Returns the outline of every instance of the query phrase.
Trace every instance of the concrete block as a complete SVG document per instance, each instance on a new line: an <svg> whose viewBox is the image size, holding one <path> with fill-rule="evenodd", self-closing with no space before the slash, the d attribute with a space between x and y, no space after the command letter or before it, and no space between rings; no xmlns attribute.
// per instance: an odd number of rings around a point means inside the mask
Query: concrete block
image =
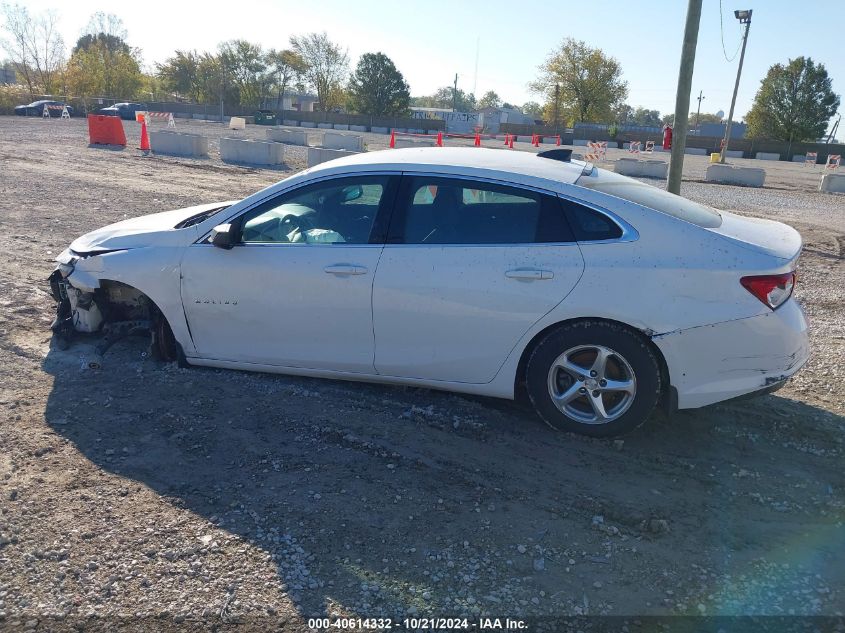
<svg viewBox="0 0 845 633"><path fill-rule="evenodd" d="M340 149L358 152L363 151L363 137L357 134L332 132L324 132L322 147L329 149Z"/></svg>
<svg viewBox="0 0 845 633"><path fill-rule="evenodd" d="M220 151L221 159L225 161L255 165L279 165L284 163L284 144L270 141L222 137L220 141Z"/></svg>
<svg viewBox="0 0 845 633"><path fill-rule="evenodd" d="M792 160L792 162L799 163L805 163L807 159L805 155L793 155Z"/></svg>
<svg viewBox="0 0 845 633"><path fill-rule="evenodd" d="M572 142L574 146L587 146L589 141L580 139L576 139Z"/></svg>
<svg viewBox="0 0 845 633"><path fill-rule="evenodd" d="M780 153L756 152L755 158L759 160L776 160L774 161L780 160Z"/></svg>
<svg viewBox="0 0 845 633"><path fill-rule="evenodd" d="M281 122L286 126L297 127L300 123L296 120L291 120L285 119Z"/></svg>
<svg viewBox="0 0 845 633"><path fill-rule="evenodd" d="M350 125L348 126L350 131L359 132L364 132L368 131L366 126L356 125Z"/></svg>
<svg viewBox="0 0 845 633"><path fill-rule="evenodd" d="M388 134L390 130L386 127L385 127L374 126L370 128L371 133L384 134Z"/></svg>
<svg viewBox="0 0 845 633"><path fill-rule="evenodd" d="M515 138L515 142L520 142L531 143L532 141L532 136L518 136Z"/></svg>
<svg viewBox="0 0 845 633"><path fill-rule="evenodd" d="M631 176L666 179L668 174L668 163L661 160L644 160L633 158L619 158L615 163L615 171L620 174Z"/></svg>
<svg viewBox="0 0 845 633"><path fill-rule="evenodd" d="M744 154L745 153L741 150L727 150L727 151L725 155L729 158L742 158Z"/></svg>
<svg viewBox="0 0 845 633"><path fill-rule="evenodd" d="M754 187L763 187L765 179L765 170L760 168L739 167L735 166L719 164L710 164L707 168L705 178L706 181L727 184L733 184Z"/></svg>
<svg viewBox="0 0 845 633"><path fill-rule="evenodd" d="M246 119L243 117L231 117L229 120L229 124L228 126L230 130L241 130L245 129L246 125Z"/></svg>
<svg viewBox="0 0 845 633"><path fill-rule="evenodd" d="M708 150L704 148L698 148L686 147L684 153L690 155L700 155L704 156L709 154Z"/></svg>
<svg viewBox="0 0 845 633"><path fill-rule="evenodd" d="M309 147L308 150L307 162L308 168L318 164L346 156L351 156L359 152L357 152L339 149L333 149L313 147Z"/></svg>
<svg viewBox="0 0 845 633"><path fill-rule="evenodd" d="M426 147L432 147L436 146L436 139L419 139L397 138L395 142L395 148Z"/></svg>
<svg viewBox="0 0 845 633"><path fill-rule="evenodd" d="M607 146L608 149L619 149L619 145L618 141L608 141Z"/></svg>
<svg viewBox="0 0 845 633"><path fill-rule="evenodd" d="M268 128L266 131L266 138L270 141L291 145L308 146L308 132L304 129L290 130L282 128Z"/></svg>
<svg viewBox="0 0 845 633"><path fill-rule="evenodd" d="M828 173L822 176L819 187L819 191L823 192L838 193L845 193L845 174Z"/></svg>
<svg viewBox="0 0 845 633"><path fill-rule="evenodd" d="M423 129L417 128L408 128L408 133L420 134L424 134L425 133Z"/></svg>
<svg viewBox="0 0 845 633"><path fill-rule="evenodd" d="M189 157L208 157L208 151L209 143L207 138L201 135L168 131L150 131L149 136L152 151L157 154L164 154Z"/></svg>
<svg viewBox="0 0 845 633"><path fill-rule="evenodd" d="M341 130L348 131L349 129L349 125L347 124L333 124L333 129L337 130Z"/></svg>
<svg viewBox="0 0 845 633"><path fill-rule="evenodd" d="M322 129L333 129L333 124L329 123L317 123L317 128Z"/></svg>
<svg viewBox="0 0 845 633"><path fill-rule="evenodd" d="M315 122L307 121L304 121L300 122L300 127L307 128L315 128L317 127Z"/></svg>
<svg viewBox="0 0 845 633"><path fill-rule="evenodd" d="M395 128L395 131L397 134L402 133L402 134L407 133L408 130L404 128Z"/></svg>

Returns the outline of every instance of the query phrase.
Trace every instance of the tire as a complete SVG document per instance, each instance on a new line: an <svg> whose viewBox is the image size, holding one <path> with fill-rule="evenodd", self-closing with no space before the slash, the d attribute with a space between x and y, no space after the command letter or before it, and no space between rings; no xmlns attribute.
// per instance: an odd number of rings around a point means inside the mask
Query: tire
<svg viewBox="0 0 845 633"><path fill-rule="evenodd" d="M529 399L540 417L553 429L597 437L612 437L630 432L645 422L659 400L662 386L660 366L655 354L641 335L619 324L597 320L567 323L549 333L532 351L527 364L526 380Z"/></svg>

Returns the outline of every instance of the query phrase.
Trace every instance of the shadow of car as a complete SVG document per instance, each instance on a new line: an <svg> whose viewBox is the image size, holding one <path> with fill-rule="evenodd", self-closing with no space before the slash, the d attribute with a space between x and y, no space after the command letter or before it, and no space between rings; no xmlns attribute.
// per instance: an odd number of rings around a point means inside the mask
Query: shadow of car
<svg viewBox="0 0 845 633"><path fill-rule="evenodd" d="M47 108L51 117L56 117L61 116L62 111L66 107L70 116L74 116L74 111L73 107L63 102L50 100L38 100L29 104L16 106L14 109L15 114L21 116L44 116L44 109Z"/></svg>

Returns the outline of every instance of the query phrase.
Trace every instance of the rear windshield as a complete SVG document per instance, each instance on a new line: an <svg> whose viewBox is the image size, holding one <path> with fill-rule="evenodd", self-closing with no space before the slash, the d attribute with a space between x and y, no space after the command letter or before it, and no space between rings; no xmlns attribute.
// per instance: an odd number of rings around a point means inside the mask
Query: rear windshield
<svg viewBox="0 0 845 633"><path fill-rule="evenodd" d="M705 228L715 228L720 226L722 221L721 215L714 209L637 180L608 171L594 168L591 173L581 176L576 184L644 206Z"/></svg>

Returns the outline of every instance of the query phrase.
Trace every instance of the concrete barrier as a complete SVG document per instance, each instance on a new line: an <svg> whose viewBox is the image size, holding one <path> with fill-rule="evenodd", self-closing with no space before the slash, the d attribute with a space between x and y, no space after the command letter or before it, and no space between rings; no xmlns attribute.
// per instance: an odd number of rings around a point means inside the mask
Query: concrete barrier
<svg viewBox="0 0 845 633"><path fill-rule="evenodd" d="M756 152L755 158L759 160L776 160L774 161L780 160L780 154L776 153L760 152Z"/></svg>
<svg viewBox="0 0 845 633"><path fill-rule="evenodd" d="M384 127L375 126L370 129L371 133L384 134L388 134L390 130L386 127Z"/></svg>
<svg viewBox="0 0 845 633"><path fill-rule="evenodd" d="M297 127L299 124L299 122L295 120L283 120L282 124L286 126Z"/></svg>
<svg viewBox="0 0 845 633"><path fill-rule="evenodd" d="M791 162L800 163L805 163L807 159L806 155L793 155L792 160Z"/></svg>
<svg viewBox="0 0 845 633"><path fill-rule="evenodd" d="M726 158L742 158L744 154L745 153L741 150L727 150L725 154Z"/></svg>
<svg viewBox="0 0 845 633"><path fill-rule="evenodd" d="M833 193L845 193L845 174L840 174L830 173L822 176L819 187L819 191Z"/></svg>
<svg viewBox="0 0 845 633"><path fill-rule="evenodd" d="M349 125L347 124L334 124L333 127L334 130L339 130L348 131L349 129Z"/></svg>
<svg viewBox="0 0 845 633"><path fill-rule="evenodd" d="M702 148L696 148L687 147L685 150L685 154L692 155L707 155L710 153L706 149Z"/></svg>
<svg viewBox="0 0 845 633"><path fill-rule="evenodd" d="M366 126L356 125L349 125L349 129L350 131L359 132L366 132L367 130Z"/></svg>
<svg viewBox="0 0 845 633"><path fill-rule="evenodd" d="M574 139L573 141L573 145L576 146L582 146L586 147L587 146L589 141L588 140L578 139Z"/></svg>
<svg viewBox="0 0 845 633"><path fill-rule="evenodd" d="M266 138L270 141L291 145L308 146L308 131L303 129L291 130L280 128L268 128L266 131Z"/></svg>
<svg viewBox="0 0 845 633"><path fill-rule="evenodd" d="M317 128L322 129L333 129L333 124L329 123L317 123Z"/></svg>
<svg viewBox="0 0 845 633"><path fill-rule="evenodd" d="M660 160L643 160L632 158L619 158L615 164L615 172L623 175L666 179L668 174L668 163Z"/></svg>
<svg viewBox="0 0 845 633"><path fill-rule="evenodd" d="M230 130L244 130L246 126L246 119L243 117L231 117L229 120L229 124L228 126Z"/></svg>
<svg viewBox="0 0 845 633"><path fill-rule="evenodd" d="M339 149L335 149L312 147L308 148L307 162L308 168L318 164L346 156L350 156L359 153L357 152Z"/></svg>
<svg viewBox="0 0 845 633"><path fill-rule="evenodd" d="M429 147L435 147L437 142L433 139L419 139L397 138L395 142L395 147L398 148Z"/></svg>
<svg viewBox="0 0 845 633"><path fill-rule="evenodd" d="M193 157L208 157L208 151L209 143L206 137L196 134L167 131L150 131L149 136L152 151L157 154L166 154L178 156Z"/></svg>
<svg viewBox="0 0 845 633"><path fill-rule="evenodd" d="M284 163L284 144L270 141L222 137L220 141L220 151L221 159L225 161L255 165L279 165Z"/></svg>
<svg viewBox="0 0 845 633"><path fill-rule="evenodd" d="M301 123L300 121L300 127L307 128L316 128L317 126L315 122L306 121L302 121Z"/></svg>
<svg viewBox="0 0 845 633"><path fill-rule="evenodd" d="M732 184L753 187L763 187L765 179L765 170L760 168L737 167L729 165L717 164L710 164L707 168L705 177L705 181L726 184Z"/></svg>
<svg viewBox="0 0 845 633"><path fill-rule="evenodd" d="M532 139L532 136L517 136L514 142L518 142L531 143Z"/></svg>
<svg viewBox="0 0 845 633"><path fill-rule="evenodd" d="M322 147L329 149L340 149L358 152L363 151L363 137L357 134L346 134L335 132L327 132L324 133Z"/></svg>

